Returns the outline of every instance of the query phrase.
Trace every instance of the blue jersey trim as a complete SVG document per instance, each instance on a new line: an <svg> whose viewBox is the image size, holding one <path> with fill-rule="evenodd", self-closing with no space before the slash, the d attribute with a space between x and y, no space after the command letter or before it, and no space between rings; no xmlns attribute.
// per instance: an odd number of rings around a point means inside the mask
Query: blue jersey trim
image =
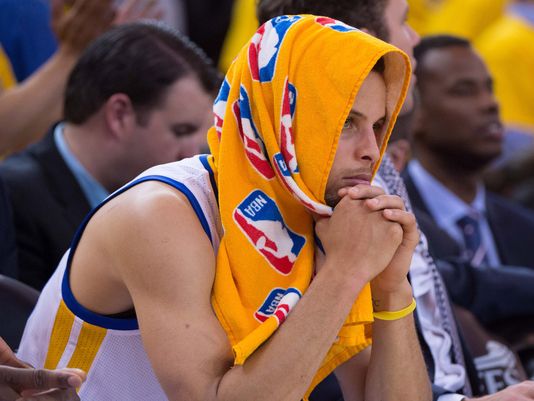
<svg viewBox="0 0 534 401"><path fill-rule="evenodd" d="M183 193L188 199L209 239L213 244L208 222L203 212L199 203L193 194L184 184L165 176L155 175L149 175L141 178L135 181L113 193L87 215L77 230L71 244L65 272L62 281L62 296L65 303L70 310L77 316L86 322L90 324L108 329L117 330L138 330L139 326L136 318L122 319L109 317L98 314L87 309L77 302L71 290L69 281L70 269L75 251L82 235L89 221L99 209L109 201L136 185L149 181L157 181L165 183L173 187Z"/></svg>
<svg viewBox="0 0 534 401"><path fill-rule="evenodd" d="M204 167L209 173L210 180L213 192L218 204L218 189L215 178L214 173L210 165L209 164L208 159L209 155L200 155L199 158Z"/></svg>

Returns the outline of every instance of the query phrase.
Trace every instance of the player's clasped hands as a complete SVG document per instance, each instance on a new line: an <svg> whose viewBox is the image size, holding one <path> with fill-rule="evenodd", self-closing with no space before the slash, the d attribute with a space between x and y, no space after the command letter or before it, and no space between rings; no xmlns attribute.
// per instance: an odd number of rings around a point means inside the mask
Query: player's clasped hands
<svg viewBox="0 0 534 401"><path fill-rule="evenodd" d="M343 266L358 271L346 271L347 274L365 275L363 279L370 281L376 278L373 284L379 286L382 291L395 291L396 287L405 282L413 252L419 240L419 236L415 219L412 213L406 212L402 199L397 196L388 195L380 188L368 185L358 185L351 188L343 188L339 190L340 201L335 207L333 215L328 219L322 219L317 222L316 229L317 234L321 240L328 258L333 258L342 263L334 263L339 267Z"/></svg>

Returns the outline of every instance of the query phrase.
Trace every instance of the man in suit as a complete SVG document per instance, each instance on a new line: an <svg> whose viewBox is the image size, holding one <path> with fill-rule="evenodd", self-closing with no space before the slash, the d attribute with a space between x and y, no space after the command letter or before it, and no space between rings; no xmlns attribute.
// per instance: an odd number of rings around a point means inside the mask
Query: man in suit
<svg viewBox="0 0 534 401"><path fill-rule="evenodd" d="M149 167L191 156L199 152L204 142L204 135L211 123L211 107L213 95L219 84L219 76L198 48L183 37L179 43L169 43L163 38L151 33L150 23L140 23L93 43L79 60L69 78L64 99L64 121L53 127L45 138L19 154L5 160L0 167L0 175L5 181L12 204L18 253L19 277L22 281L38 289L42 288L54 270L86 213L112 192Z"/></svg>
<svg viewBox="0 0 534 401"><path fill-rule="evenodd" d="M483 390L478 376L485 373L477 371L474 365L475 359L468 351L450 311L451 305L445 292L439 275L424 240L414 255L410 273L412 284L417 302L416 317L418 321L418 333L433 386L434 401L464 401L473 399L472 395L483 394L490 391L486 382ZM261 23L273 16L285 14L311 13L335 18L372 34L397 46L410 55L419 38L406 22L408 8L406 0L331 0L308 0L304 2L293 0L260 0L258 7L258 16ZM529 382L523 382L482 398L485 401L503 401L515 399L534 400L534 386ZM387 191L405 198L405 188L392 162L386 157L383 162L379 174L383 186ZM334 377L332 374L312 394L311 400L338 400L342 399ZM496 385L491 388L491 393L501 389L505 384L502 380L495 380ZM404 108L407 113L413 106L413 100L409 96ZM508 366L504 368L507 374L514 370ZM504 355L510 356L510 350L504 350ZM498 347L498 351L502 352L504 348ZM405 205L409 208L409 199ZM497 371L503 368L495 366ZM457 247L452 243L452 249Z"/></svg>
<svg viewBox="0 0 534 401"><path fill-rule="evenodd" d="M483 61L465 40L450 36L435 36L426 38L416 47L415 54L417 61L416 74L420 100L414 119L413 138L414 159L408 165L405 178L411 200L417 212L431 218L458 246L456 254L446 250L429 236L435 256L441 259L462 257L473 265L482 267L508 265L522 266L534 268L534 213L485 190L482 179L482 175L486 167L502 153L503 128L499 115L499 108L493 93L493 81Z"/></svg>

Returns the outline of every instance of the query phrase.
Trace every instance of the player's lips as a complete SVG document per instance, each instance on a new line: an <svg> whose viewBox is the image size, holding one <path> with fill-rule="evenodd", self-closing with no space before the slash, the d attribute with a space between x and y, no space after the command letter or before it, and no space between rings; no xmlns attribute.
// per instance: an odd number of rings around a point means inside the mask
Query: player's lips
<svg viewBox="0 0 534 401"><path fill-rule="evenodd" d="M366 185L370 185L371 180L373 175L365 173L367 174L359 174L357 175L344 177L342 178L344 186L348 186L350 187L363 184Z"/></svg>

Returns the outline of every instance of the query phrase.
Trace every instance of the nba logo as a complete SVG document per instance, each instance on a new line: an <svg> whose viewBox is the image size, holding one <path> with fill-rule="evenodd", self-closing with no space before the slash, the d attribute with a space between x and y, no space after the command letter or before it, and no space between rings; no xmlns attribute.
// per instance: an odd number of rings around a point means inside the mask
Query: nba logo
<svg viewBox="0 0 534 401"><path fill-rule="evenodd" d="M286 290L282 288L275 288L268 295L259 309L254 313L254 317L260 322L263 322L273 315L277 318L279 324L282 324L285 320L290 311L296 304L301 297L300 291L294 288L289 288Z"/></svg>
<svg viewBox="0 0 534 401"><path fill-rule="evenodd" d="M355 28L340 21L331 18L325 17L318 17L317 19L316 17L316 22L324 26L340 32L348 32L357 31L359 30Z"/></svg>
<svg viewBox="0 0 534 401"><path fill-rule="evenodd" d="M233 104L234 114L237 120L239 133L244 145L246 156L252 165L264 178L269 179L274 178L275 174L267 157L264 143L259 134L253 120L249 98L245 88L241 85L240 92L240 99Z"/></svg>
<svg viewBox="0 0 534 401"><path fill-rule="evenodd" d="M251 193L238 205L233 214L234 220L257 251L268 261L269 265L279 273L283 275L287 275L291 273L294 264L306 241L305 237L298 234L289 229L285 223L278 207L274 201L263 192L259 190L256 190Z"/></svg>
<svg viewBox="0 0 534 401"><path fill-rule="evenodd" d="M280 149L288 169L292 173L298 172L298 167L294 143L294 140L292 126L296 103L297 92L295 87L286 80L282 102L280 134Z"/></svg>
<svg viewBox="0 0 534 401"><path fill-rule="evenodd" d="M249 61L251 73L254 80L262 82L268 82L272 81L281 44L285 35L294 22L300 20L301 16L279 16L267 22L261 26L253 37L249 49Z"/></svg>
<svg viewBox="0 0 534 401"><path fill-rule="evenodd" d="M221 87L217 97L214 102L213 110L214 116L214 125L217 133L220 139L222 132L222 128L227 102L229 96L230 86L227 80L225 79Z"/></svg>

